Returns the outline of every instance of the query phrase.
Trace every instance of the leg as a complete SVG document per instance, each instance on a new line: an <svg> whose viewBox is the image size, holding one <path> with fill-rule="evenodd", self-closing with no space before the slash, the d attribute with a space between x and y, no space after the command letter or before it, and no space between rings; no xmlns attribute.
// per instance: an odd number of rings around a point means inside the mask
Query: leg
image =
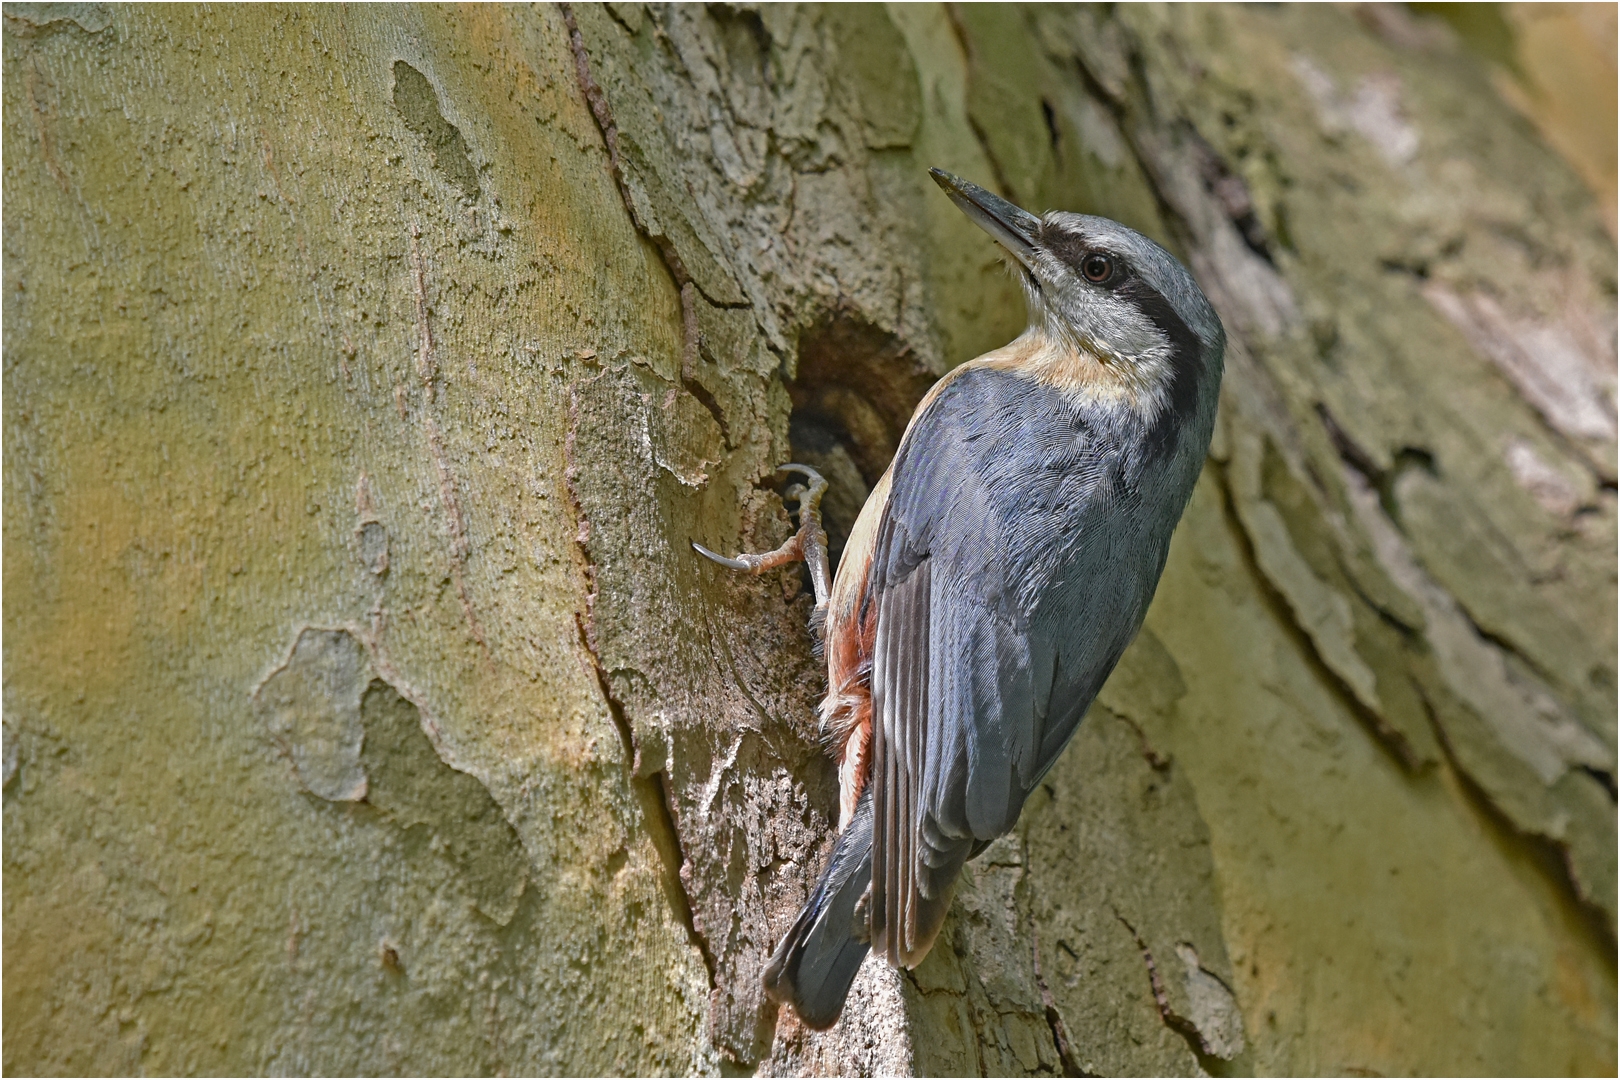
<svg viewBox="0 0 1620 1080"><path fill-rule="evenodd" d="M796 483L786 494L797 502L799 523L797 532L776 550L762 554L741 554L734 558L726 558L694 542L692 546L698 553L725 567L754 574L799 561L805 562L810 570L816 603L811 622L814 627L820 627L830 589L830 580L826 535L821 525L819 504L828 486L827 482L815 469L799 464L785 464L777 471L801 473L809 482L808 487Z"/></svg>

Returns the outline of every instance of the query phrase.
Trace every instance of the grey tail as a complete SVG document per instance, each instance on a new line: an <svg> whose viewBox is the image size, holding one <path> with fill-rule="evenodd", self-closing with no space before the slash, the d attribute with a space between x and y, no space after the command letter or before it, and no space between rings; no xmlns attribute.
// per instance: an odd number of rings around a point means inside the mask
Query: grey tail
<svg viewBox="0 0 1620 1080"><path fill-rule="evenodd" d="M792 1005L804 1025L820 1031L836 1023L857 972L871 946L865 911L857 912L857 905L870 885L873 810L870 784L858 804L850 824L839 837L818 885L793 926L778 946L765 970L764 987L772 999Z"/></svg>

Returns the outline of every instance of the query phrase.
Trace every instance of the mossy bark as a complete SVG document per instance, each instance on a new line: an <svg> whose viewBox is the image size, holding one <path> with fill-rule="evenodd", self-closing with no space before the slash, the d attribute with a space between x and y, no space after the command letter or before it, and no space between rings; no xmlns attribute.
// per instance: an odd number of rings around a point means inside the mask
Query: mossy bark
<svg viewBox="0 0 1620 1080"><path fill-rule="evenodd" d="M19 4L4 8L5 1072L631 1073L732 1072L1103 1073L1612 1072L1615 1066L1615 251L1589 194L1446 30L1395 8L704 7L226 8ZM982 181L1026 206L1108 214L1162 241L1192 266L1231 334L1219 433L1144 631L1015 831L971 866L939 948L911 974L868 964L837 1029L815 1035L763 1000L759 972L826 852L837 793L812 718L820 684L797 573L740 579L698 560L687 545L763 549L790 530L772 468L794 458L824 469L836 543L932 379L1019 331L1023 304L986 239L931 188L930 164Z"/></svg>

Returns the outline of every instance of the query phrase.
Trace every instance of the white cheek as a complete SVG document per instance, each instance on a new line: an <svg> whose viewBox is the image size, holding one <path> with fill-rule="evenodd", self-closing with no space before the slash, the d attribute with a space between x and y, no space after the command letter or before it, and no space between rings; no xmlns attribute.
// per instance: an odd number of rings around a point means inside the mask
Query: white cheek
<svg viewBox="0 0 1620 1080"><path fill-rule="evenodd" d="M1145 360L1168 353L1170 344L1154 324L1135 308L1107 293L1087 289L1063 298L1064 302L1048 308L1049 321L1064 324L1051 329L1084 345L1090 351L1122 360Z"/></svg>
<svg viewBox="0 0 1620 1080"><path fill-rule="evenodd" d="M1099 336L1103 339L1097 343L1118 358L1144 359L1168 344L1155 326L1133 307L1110 298L1100 306Z"/></svg>
<svg viewBox="0 0 1620 1080"><path fill-rule="evenodd" d="M1123 358L1147 360L1162 350L1165 344L1162 337L1155 328L1127 325L1111 343L1114 354Z"/></svg>

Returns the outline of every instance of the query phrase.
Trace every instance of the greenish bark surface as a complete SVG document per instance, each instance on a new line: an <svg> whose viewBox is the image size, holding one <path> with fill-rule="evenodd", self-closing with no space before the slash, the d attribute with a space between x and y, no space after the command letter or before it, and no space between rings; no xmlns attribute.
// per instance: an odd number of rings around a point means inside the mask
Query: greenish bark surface
<svg viewBox="0 0 1620 1080"><path fill-rule="evenodd" d="M8 1073L1564 1073L1615 1069L1615 253L1590 196L1443 27L1394 8L726 7L230 8L43 5L4 7L4 1070ZM733 578L689 550L773 547L790 529L771 469L796 458L824 469L835 548L930 382L1021 329L1022 301L987 240L932 188L930 164L982 181L1021 203L1112 215L1176 250L1219 308L1231 339L1218 436L1143 632L1015 831L970 867L940 945L914 973L867 965L838 1028L813 1034L763 1000L759 972L827 852L837 795L812 716L821 685L797 573Z"/></svg>

